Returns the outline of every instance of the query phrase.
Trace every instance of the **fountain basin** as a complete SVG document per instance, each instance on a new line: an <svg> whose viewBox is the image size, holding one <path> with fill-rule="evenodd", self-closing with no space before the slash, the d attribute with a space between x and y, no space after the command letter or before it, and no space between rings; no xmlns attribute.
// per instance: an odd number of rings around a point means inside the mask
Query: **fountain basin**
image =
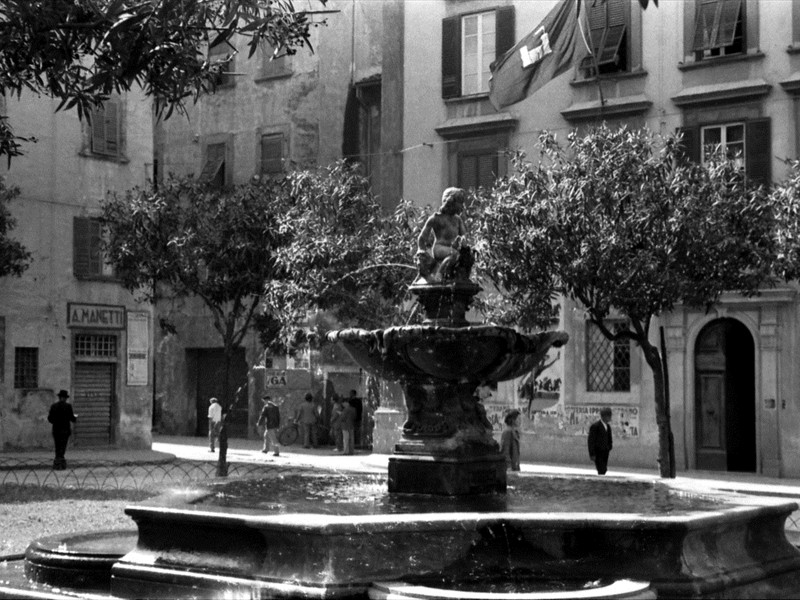
<svg viewBox="0 0 800 600"><path fill-rule="evenodd" d="M138 525L138 546L113 566L111 590L115 596L164 598L228 594L267 597L366 597L373 583L391 581L431 587L432 582L476 582L498 580L586 581L630 579L649 582L658 597L785 597L800 588L800 553L788 542L783 530L786 517L798 507L795 503L727 494L697 494L673 484L631 482L575 477L557 478L559 490L577 489L578 507L565 504L551 485L554 477L516 476L508 493L446 498L386 493L384 476L350 475L337 482L337 476L308 480L288 478L211 485L179 497L169 495L125 509ZM535 489L553 500L541 507L525 491ZM589 502L596 510L582 509L580 502ZM286 502L297 495L297 505Z"/></svg>

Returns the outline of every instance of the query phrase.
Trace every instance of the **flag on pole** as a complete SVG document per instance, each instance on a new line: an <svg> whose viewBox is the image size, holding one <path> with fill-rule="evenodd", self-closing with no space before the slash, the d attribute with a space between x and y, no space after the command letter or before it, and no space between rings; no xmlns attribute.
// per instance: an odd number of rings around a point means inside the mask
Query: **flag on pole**
<svg viewBox="0 0 800 600"><path fill-rule="evenodd" d="M564 73L590 53L584 34L578 23L581 0L560 0L539 25L510 50L491 65L490 93L488 98L497 110L525 99L552 79Z"/></svg>

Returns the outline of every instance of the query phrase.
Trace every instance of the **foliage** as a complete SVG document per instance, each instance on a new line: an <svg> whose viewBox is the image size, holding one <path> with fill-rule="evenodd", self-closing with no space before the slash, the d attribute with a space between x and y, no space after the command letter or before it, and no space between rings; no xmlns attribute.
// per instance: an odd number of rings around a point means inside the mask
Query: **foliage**
<svg viewBox="0 0 800 600"><path fill-rule="evenodd" d="M753 296L761 285L771 282L776 248L773 233L774 213L763 188L753 187L732 161L721 160L706 167L683 160L678 138L659 139L646 130L613 129L603 126L583 136L571 132L563 148L550 132L540 136L540 163L531 167L520 154L515 159L516 173L498 182L484 211L480 268L512 307L510 316L525 324L546 323L554 292L575 299L609 339L631 339L641 347L654 374L662 474L670 467L664 436L669 432L668 414L664 414L663 368L658 348L649 342L651 319L679 303L703 307L715 303L723 291L730 290ZM615 314L628 318L628 327L612 330L606 320Z"/></svg>
<svg viewBox="0 0 800 600"><path fill-rule="evenodd" d="M240 186L225 190L212 190L192 179L169 179L156 190L135 188L122 195L112 194L103 204L103 218L108 236L105 251L123 285L131 291L139 291L152 302L161 292L175 297L198 296L212 313L215 327L222 336L226 350L237 347L257 310L265 282L280 275L276 260L276 250L285 241L278 224L282 191L280 185L272 182Z"/></svg>
<svg viewBox="0 0 800 600"><path fill-rule="evenodd" d="M297 48L309 45L310 17L316 11L296 11L291 0L4 0L0 5L0 95L19 96L24 90L59 100L58 110L75 108L81 117L88 115L93 107L110 96L137 87L154 100L157 115L169 116L177 107L180 111L186 100L215 89L217 77L229 57L237 52L236 43L245 39L251 56L263 41L274 47L276 55L295 53ZM0 119L0 154L19 155L19 138L15 136L7 119ZM206 48L223 44L229 54L211 63L206 56Z"/></svg>
<svg viewBox="0 0 800 600"><path fill-rule="evenodd" d="M9 238L9 232L16 226L16 221L12 216L7 205L21 193L17 187L6 187L4 178L0 177L0 277L11 275L19 277L27 269L31 256L22 244Z"/></svg>
<svg viewBox="0 0 800 600"><path fill-rule="evenodd" d="M268 282L265 291L265 308L272 316L272 328L277 320L282 326L281 338L290 349L307 340L297 329L307 321L309 312L327 311L339 325L371 328L399 322L407 317L407 286L412 280L416 270L410 263L413 255L413 243L423 215L411 202L401 201L392 215L383 216L380 205L371 192L368 181L354 165L339 161L327 167L289 173L283 181L287 205L280 217L280 229L291 241L277 251L277 261L286 277ZM317 320L323 328L325 320Z"/></svg>
<svg viewBox="0 0 800 600"><path fill-rule="evenodd" d="M791 160L787 162L790 168L789 175L785 180L774 186L770 198L775 210L777 222L775 240L778 247L775 274L783 280L800 280L800 160Z"/></svg>

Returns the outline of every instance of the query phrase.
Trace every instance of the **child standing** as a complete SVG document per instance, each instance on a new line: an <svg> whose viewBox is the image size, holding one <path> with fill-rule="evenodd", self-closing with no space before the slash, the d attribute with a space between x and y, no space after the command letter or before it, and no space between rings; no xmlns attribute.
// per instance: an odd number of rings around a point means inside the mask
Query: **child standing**
<svg viewBox="0 0 800 600"><path fill-rule="evenodd" d="M507 469L514 471L520 471L520 437L519 424L520 412L514 408L506 414L504 421L506 426L501 437L501 451L506 460Z"/></svg>

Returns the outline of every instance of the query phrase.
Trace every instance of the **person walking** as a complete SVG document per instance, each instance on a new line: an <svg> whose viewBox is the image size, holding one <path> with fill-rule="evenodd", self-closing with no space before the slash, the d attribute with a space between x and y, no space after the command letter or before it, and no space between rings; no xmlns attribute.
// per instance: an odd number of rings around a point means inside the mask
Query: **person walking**
<svg viewBox="0 0 800 600"><path fill-rule="evenodd" d="M504 418L505 428L501 436L501 452L506 460L506 468L515 471L520 471L520 432L519 427L520 411L515 408L508 412Z"/></svg>
<svg viewBox="0 0 800 600"><path fill-rule="evenodd" d="M280 425L280 412L278 404L268 395L264 395L262 399L264 403L261 413L257 422L257 426L264 426L264 431L263 436L264 440L262 452L266 454L272 448L274 456L279 456L280 450L278 436L278 432Z"/></svg>
<svg viewBox="0 0 800 600"><path fill-rule="evenodd" d="M588 436L588 447L590 458L595 463L598 474L603 475L607 472L607 467L609 455L613 445L612 434L610 424L612 413L611 407L603 407L600 411L600 419L591 425Z"/></svg>
<svg viewBox="0 0 800 600"><path fill-rule="evenodd" d="M208 412L208 433L210 449L209 452L215 452L215 443L219 435L222 424L222 408L216 397L211 397Z"/></svg>
<svg viewBox="0 0 800 600"><path fill-rule="evenodd" d="M341 416L344 409L341 397L337 395L334 398L334 402L331 413L330 426L330 431L335 443L335 451L339 452L343 452L343 446L341 422Z"/></svg>
<svg viewBox="0 0 800 600"><path fill-rule="evenodd" d="M343 408L340 418L343 449L343 455L354 455L354 435L356 416L356 408L349 402L345 402Z"/></svg>
<svg viewBox="0 0 800 600"><path fill-rule="evenodd" d="M76 422L77 418L73 411L73 407L67 400L70 396L66 390L63 389L58 392L57 396L58 400L51 405L49 411L48 420L52 425L52 435L54 440L55 454L53 466L53 470L65 470L66 466L65 453L68 441L71 434L71 423Z"/></svg>
<svg viewBox="0 0 800 600"><path fill-rule="evenodd" d="M316 408L313 402L313 394L307 393L303 402L299 409L296 420L301 426L303 437L303 447L306 448L317 447L316 431L317 413Z"/></svg>

